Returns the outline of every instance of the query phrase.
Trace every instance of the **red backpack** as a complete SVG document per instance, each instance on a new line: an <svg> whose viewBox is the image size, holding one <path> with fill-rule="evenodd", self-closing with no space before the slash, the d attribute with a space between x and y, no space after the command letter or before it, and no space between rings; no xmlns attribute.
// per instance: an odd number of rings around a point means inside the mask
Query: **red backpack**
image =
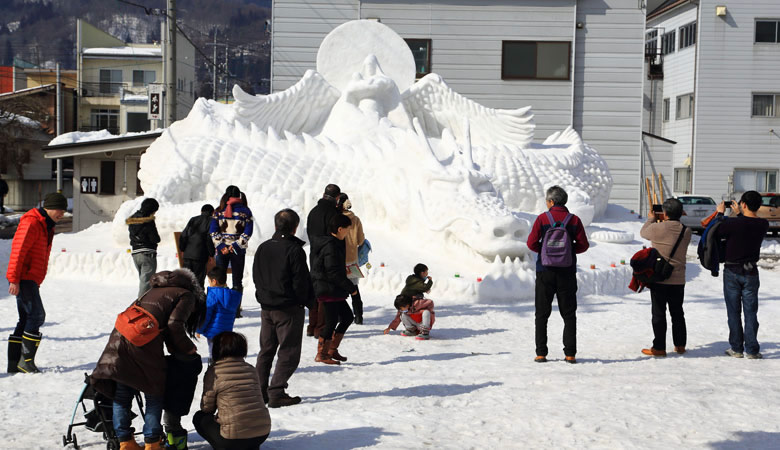
<svg viewBox="0 0 780 450"><path fill-rule="evenodd" d="M117 331L134 346L141 347L155 339L161 332L157 319L148 311L140 306L140 299L138 299L124 311L118 315L115 324Z"/></svg>

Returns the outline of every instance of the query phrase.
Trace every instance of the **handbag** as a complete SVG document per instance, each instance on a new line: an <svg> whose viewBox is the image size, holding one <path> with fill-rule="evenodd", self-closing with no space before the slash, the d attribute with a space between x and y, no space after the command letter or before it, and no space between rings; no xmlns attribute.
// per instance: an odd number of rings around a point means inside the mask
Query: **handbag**
<svg viewBox="0 0 780 450"><path fill-rule="evenodd" d="M674 269L670 261L671 257L675 254L681 242L687 228L684 224L682 230L670 254L670 259L662 257L656 248L652 248L641 250L635 254L631 261L631 265L634 270L633 275L640 284L647 285L667 280L671 275Z"/></svg>

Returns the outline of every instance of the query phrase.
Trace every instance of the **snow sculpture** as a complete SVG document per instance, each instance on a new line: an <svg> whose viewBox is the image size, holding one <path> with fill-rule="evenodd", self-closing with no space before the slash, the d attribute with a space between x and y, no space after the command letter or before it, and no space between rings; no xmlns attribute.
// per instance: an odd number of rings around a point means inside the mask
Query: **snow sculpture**
<svg viewBox="0 0 780 450"><path fill-rule="evenodd" d="M143 154L139 176L146 195L157 198L161 204L158 222L165 217L166 205L217 200L228 184L236 184L248 194L252 210L271 216L279 207L292 207L304 213L311 208L326 184L335 182L354 199L364 223L386 223L423 245L434 240L492 260L524 255L529 222L521 212L538 212L544 208L544 190L555 183L567 189L573 210L588 223L605 209L612 182L605 162L570 129L549 137L543 144L532 144L534 125L530 108L501 110L484 107L454 92L434 73L414 83L414 60L404 41L389 28L374 21L355 21L342 24L324 39L317 58L318 71L307 71L300 81L287 90L266 96L251 96L236 86L233 91L237 103L227 106L200 98L187 118L174 124ZM129 205L116 215L118 224L133 208Z"/></svg>

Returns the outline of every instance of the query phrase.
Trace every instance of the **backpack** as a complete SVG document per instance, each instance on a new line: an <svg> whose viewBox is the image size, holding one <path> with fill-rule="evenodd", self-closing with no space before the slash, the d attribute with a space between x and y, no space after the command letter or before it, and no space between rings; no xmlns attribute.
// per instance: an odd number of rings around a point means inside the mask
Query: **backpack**
<svg viewBox="0 0 780 450"><path fill-rule="evenodd" d="M568 214L562 222L556 222L549 210L546 214L551 227L546 232L542 241L542 248L540 254L542 266L553 267L570 267L573 263L573 259L572 240L566 227L573 216L572 214Z"/></svg>
<svg viewBox="0 0 780 450"><path fill-rule="evenodd" d="M631 259L630 264L633 270L633 277L642 285L648 285L667 280L671 275L674 269L670 261L671 257L675 254L684 236L687 227L683 225L682 230L670 254L670 259L668 260L662 256L655 248L649 248L641 250L634 254Z"/></svg>
<svg viewBox="0 0 780 450"><path fill-rule="evenodd" d="M368 263L369 256L369 252L373 250L370 242L366 238L363 243L358 248L358 267L362 266Z"/></svg>
<svg viewBox="0 0 780 450"><path fill-rule="evenodd" d="M134 346L141 347L155 339L161 332L157 319L148 311L140 306L140 299L138 299L124 311L118 315L115 324L117 331Z"/></svg>
<svg viewBox="0 0 780 450"><path fill-rule="evenodd" d="M716 216L708 225L702 233L697 249L697 254L703 268L708 269L713 277L719 276L719 263L724 262L725 252L725 244L717 235L717 230L724 219L722 216L718 217Z"/></svg>

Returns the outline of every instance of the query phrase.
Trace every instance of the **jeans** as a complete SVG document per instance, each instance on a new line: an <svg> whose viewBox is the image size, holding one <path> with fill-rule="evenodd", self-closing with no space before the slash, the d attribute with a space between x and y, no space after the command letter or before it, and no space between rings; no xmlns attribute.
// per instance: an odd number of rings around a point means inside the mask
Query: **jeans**
<svg viewBox="0 0 780 450"><path fill-rule="evenodd" d="M133 433L131 429L131 410L134 397L139 391L122 383L116 382L116 389L113 401L113 423L116 435L120 442L127 441L133 438ZM161 423L161 419L164 401L163 397L152 396L145 394L145 408L143 434L146 442L153 442L160 439L163 435L163 429Z"/></svg>
<svg viewBox="0 0 780 450"><path fill-rule="evenodd" d="M576 335L577 285L576 272L546 270L536 273L535 292L535 330L536 352L537 356L547 356L548 352L547 341L547 323L552 310L553 297L557 296L560 315L564 322L563 336L564 352L565 356L575 356L577 350Z"/></svg>
<svg viewBox="0 0 780 450"><path fill-rule="evenodd" d="M232 289L240 291L243 291L243 287L242 283L243 279L245 263L245 254L238 254L231 252L225 255L218 251L215 258L216 265L227 270L229 265L232 270Z"/></svg>
<svg viewBox="0 0 780 450"><path fill-rule="evenodd" d="M672 326L672 335L674 346L679 347L685 347L687 342L687 331L683 307L684 293L685 285L675 285L655 284L650 287L651 295L652 325L654 334L653 349L666 351L666 333L667 331L666 308L667 303L671 318Z"/></svg>
<svg viewBox="0 0 780 450"><path fill-rule="evenodd" d="M728 317L729 335L729 343L732 350L741 353L745 350L749 354L757 354L760 348L757 339L759 324L757 319L758 305L758 292L760 283L758 274L754 275L740 275L726 268L723 272L724 288L724 294ZM744 310L744 330L742 322L742 314Z"/></svg>
<svg viewBox="0 0 780 450"><path fill-rule="evenodd" d="M157 255L155 251L149 252L141 252L132 254L134 263L139 273L139 289L138 296L139 298L150 289L150 279L156 272L157 261L156 258Z"/></svg>
<svg viewBox="0 0 780 450"><path fill-rule="evenodd" d="M45 312L39 292L39 287L34 281L28 280L21 280L19 284L19 294L16 296L19 319L13 334L15 336L20 336L25 332L35 335L39 335L39 329L43 324L45 320Z"/></svg>

